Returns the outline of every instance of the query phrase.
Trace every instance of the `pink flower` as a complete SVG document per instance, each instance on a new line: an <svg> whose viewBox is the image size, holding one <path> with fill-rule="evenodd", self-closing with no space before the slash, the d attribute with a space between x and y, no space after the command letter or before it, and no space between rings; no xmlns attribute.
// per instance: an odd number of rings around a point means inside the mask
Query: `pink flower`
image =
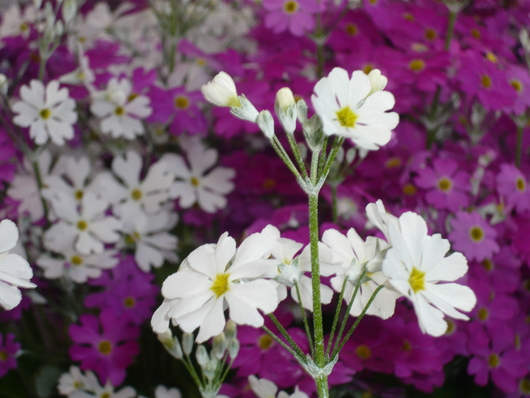
<svg viewBox="0 0 530 398"><path fill-rule="evenodd" d="M530 209L530 191L526 177L518 168L511 164L504 164L500 166L501 171L497 176L497 189L499 193L506 201L506 205L508 209L514 209L518 212L523 212Z"/></svg>
<svg viewBox="0 0 530 398"><path fill-rule="evenodd" d="M10 333L6 334L4 341L4 336L0 333L0 377L4 376L9 370L17 367L16 355L20 349L20 344L15 341L15 336Z"/></svg>
<svg viewBox="0 0 530 398"><path fill-rule="evenodd" d="M72 360L81 361L81 370L92 370L97 373L101 382L106 383L108 379L114 386L122 383L126 375L125 369L132 363L133 357L138 354L139 348L136 339L139 335L139 328L117 317L113 310L105 309L100 313L99 320L95 315L85 314L80 317L81 325L70 325L69 330L70 337L75 344L69 350Z"/></svg>
<svg viewBox="0 0 530 398"><path fill-rule="evenodd" d="M312 14L316 13L320 8L317 0L266 0L263 4L268 13L265 17L265 23L266 27L272 29L274 33L279 33L288 30L295 36L302 36L313 28L315 24Z"/></svg>
<svg viewBox="0 0 530 398"><path fill-rule="evenodd" d="M475 212L469 213L462 211L457 213L455 218L450 222L453 230L449 235L449 239L453 244L453 249L462 253L470 260L481 261L492 256L495 253L499 251L499 246L495 239L497 235L495 229L488 224L479 214Z"/></svg>
<svg viewBox="0 0 530 398"><path fill-rule="evenodd" d="M433 169L427 168L418 170L418 176L414 182L421 188L428 190L425 196L426 201L439 209L447 209L451 211L456 211L461 208L467 206L469 202L467 192L469 188L469 174L459 170L458 165L454 160L438 158L433 161Z"/></svg>

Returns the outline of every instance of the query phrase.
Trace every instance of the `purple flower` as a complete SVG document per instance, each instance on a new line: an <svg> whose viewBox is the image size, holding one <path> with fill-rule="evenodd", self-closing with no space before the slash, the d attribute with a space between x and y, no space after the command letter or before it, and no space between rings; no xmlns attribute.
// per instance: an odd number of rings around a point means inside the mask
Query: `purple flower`
<svg viewBox="0 0 530 398"><path fill-rule="evenodd" d="M462 211L457 213L455 218L450 222L453 230L449 235L449 239L453 244L453 249L462 253L470 260L482 261L487 258L489 258L495 253L499 251L499 246L495 239L497 235L495 229L488 224L479 214L475 212L469 213Z"/></svg>
<svg viewBox="0 0 530 398"><path fill-rule="evenodd" d="M302 36L308 31L314 28L315 21L312 15L319 10L319 3L315 0L266 0L263 4L268 13L265 17L265 26L273 30L274 33L279 33L288 30L295 36Z"/></svg>
<svg viewBox="0 0 530 398"><path fill-rule="evenodd" d="M527 371L527 365L523 353L515 349L513 333L507 333L506 329L502 328L492 330L492 334L491 346L485 346L475 350L475 355L470 361L468 367L468 374L475 374L475 382L479 385L486 385L490 375L494 384L501 390L506 393L511 393L517 391L517 379L525 375Z"/></svg>
<svg viewBox="0 0 530 398"><path fill-rule="evenodd" d="M0 377L4 376L9 370L17 367L16 355L20 349L20 344L15 341L15 336L10 333L6 334L4 341L4 336L0 333Z"/></svg>
<svg viewBox="0 0 530 398"><path fill-rule="evenodd" d="M497 176L497 189L499 193L506 201L506 205L508 209L514 209L518 212L523 212L530 209L530 189L528 189L528 185L526 177L518 168L511 164L504 164L500 166L501 171Z"/></svg>
<svg viewBox="0 0 530 398"><path fill-rule="evenodd" d="M70 325L69 330L70 336L75 344L70 348L69 352L72 359L81 362L81 370L93 370L99 377L103 384L109 380L114 386L122 383L126 375L125 369L132 363L134 357L138 354L139 348L136 339L139 335L140 330L123 318L117 317L113 310L105 309L100 313L99 320L95 315L87 314L80 316L80 325Z"/></svg>
<svg viewBox="0 0 530 398"><path fill-rule="evenodd" d="M461 208L467 206L469 202L467 192L469 188L469 174L459 170L458 165L454 160L437 158L433 162L433 169L426 168L418 170L418 176L414 182L421 188L428 190L425 196L427 202L440 209L446 209L452 211L456 211Z"/></svg>

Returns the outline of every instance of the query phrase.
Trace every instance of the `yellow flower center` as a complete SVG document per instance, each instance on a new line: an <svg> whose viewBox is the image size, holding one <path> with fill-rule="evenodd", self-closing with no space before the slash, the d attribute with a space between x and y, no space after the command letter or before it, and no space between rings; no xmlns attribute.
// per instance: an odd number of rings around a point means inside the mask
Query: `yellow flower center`
<svg viewBox="0 0 530 398"><path fill-rule="evenodd" d="M413 184L409 183L407 183L403 188L403 193L407 196L411 196L417 193L417 189Z"/></svg>
<svg viewBox="0 0 530 398"><path fill-rule="evenodd" d="M418 72L424 69L425 67L425 63L423 60L419 59L412 59L414 60L410 61L409 66L410 69L415 72Z"/></svg>
<svg viewBox="0 0 530 398"><path fill-rule="evenodd" d="M217 298L218 298L223 295L228 291L229 291L229 283L228 279L230 275L230 274L226 273L224 274L217 274L217 275L211 287L212 292L213 291Z"/></svg>
<svg viewBox="0 0 530 398"><path fill-rule="evenodd" d="M353 128L355 126L358 115L357 115L353 112L349 106L346 106L336 112L337 118L338 121L341 126L349 128Z"/></svg>
<svg viewBox="0 0 530 398"><path fill-rule="evenodd" d="M78 201L82 199L83 198L83 194L84 194L83 190L76 190L74 194L74 196Z"/></svg>
<svg viewBox="0 0 530 398"><path fill-rule="evenodd" d="M133 101L133 100L139 96L140 95L136 93L132 93L128 96L127 101L129 102Z"/></svg>
<svg viewBox="0 0 530 398"><path fill-rule="evenodd" d="M374 69L374 65L370 64L372 63L368 63L364 65L362 69L365 74L368 74Z"/></svg>
<svg viewBox="0 0 530 398"><path fill-rule="evenodd" d="M141 190L136 188L137 189L132 190L131 193L131 198L136 201L138 201L142 198L143 194Z"/></svg>
<svg viewBox="0 0 530 398"><path fill-rule="evenodd" d="M490 62L495 63L498 61L498 60L494 53L493 53L489 51L486 53L486 57Z"/></svg>
<svg viewBox="0 0 530 398"><path fill-rule="evenodd" d="M513 79L515 80L511 80L510 83L515 90L519 93L522 89L522 84L519 80Z"/></svg>
<svg viewBox="0 0 530 398"><path fill-rule="evenodd" d="M449 179L445 177L438 181L438 185L439 189L445 192L449 191L451 189L452 185L452 181Z"/></svg>
<svg viewBox="0 0 530 398"><path fill-rule="evenodd" d="M368 346L364 345L359 345L356 349L355 351L357 356L362 359L367 359L371 357L371 350Z"/></svg>
<svg viewBox="0 0 530 398"><path fill-rule="evenodd" d="M121 106L117 106L114 111L115 115L120 116L124 115L125 111L123 107Z"/></svg>
<svg viewBox="0 0 530 398"><path fill-rule="evenodd" d="M357 35L359 31L358 27L354 24L352 23L350 23L346 25L345 29L347 34L351 36L353 36Z"/></svg>
<svg viewBox="0 0 530 398"><path fill-rule="evenodd" d="M107 392L105 392L98 398L111 398L111 394Z"/></svg>
<svg viewBox="0 0 530 398"><path fill-rule="evenodd" d="M112 345L110 341L104 340L105 341L101 341L98 345L98 349L102 354L106 355L110 354L112 350Z"/></svg>
<svg viewBox="0 0 530 398"><path fill-rule="evenodd" d="M88 223L84 220L81 220L77 222L77 229L79 229L81 231L85 231L88 227Z"/></svg>
<svg viewBox="0 0 530 398"><path fill-rule="evenodd" d="M263 334L258 340L258 346L263 350L267 350L274 342L273 338L269 335L267 334Z"/></svg>
<svg viewBox="0 0 530 398"><path fill-rule="evenodd" d="M471 30L471 34L475 39L479 39L481 38L481 34L479 30L477 29L473 29Z"/></svg>
<svg viewBox="0 0 530 398"><path fill-rule="evenodd" d="M395 158L391 158L385 163L386 167L390 169L400 167L402 163L402 162L401 158L397 157L393 157Z"/></svg>
<svg viewBox="0 0 530 398"><path fill-rule="evenodd" d="M415 20L414 15L409 12L405 12L402 14L402 18L408 21L414 22L413 21Z"/></svg>
<svg viewBox="0 0 530 398"><path fill-rule="evenodd" d="M497 354L491 354L488 359L488 363L491 368L495 368L499 365L500 361L500 359Z"/></svg>
<svg viewBox="0 0 530 398"><path fill-rule="evenodd" d="M432 40L436 39L437 35L436 31L430 28L425 31L425 38L432 41Z"/></svg>
<svg viewBox="0 0 530 398"><path fill-rule="evenodd" d="M482 263L483 267L488 271L492 271L494 267L494 266L493 262L489 259L485 259Z"/></svg>
<svg viewBox="0 0 530 398"><path fill-rule="evenodd" d="M474 227L470 229L470 236L473 241L478 242L482 241L482 240L484 237L484 233L483 229L477 226Z"/></svg>
<svg viewBox="0 0 530 398"><path fill-rule="evenodd" d="M530 279L526 279L523 283L523 287L526 291L530 292Z"/></svg>
<svg viewBox="0 0 530 398"><path fill-rule="evenodd" d="M202 58L197 58L195 61L195 63L199 66L204 66L206 65L206 61Z"/></svg>
<svg viewBox="0 0 530 398"><path fill-rule="evenodd" d="M446 319L447 327L447 331L446 329L445 335L449 335L453 333L455 331L456 327L455 322L449 319Z"/></svg>
<svg viewBox="0 0 530 398"><path fill-rule="evenodd" d="M184 96L177 96L174 101L175 107L179 109L187 109L189 106L190 102L188 98Z"/></svg>
<svg viewBox="0 0 530 398"><path fill-rule="evenodd" d="M485 308L481 308L478 312L478 316L480 320L484 321L485 320L489 317L489 313L487 309Z"/></svg>
<svg viewBox="0 0 530 398"><path fill-rule="evenodd" d="M492 84L492 82L491 78L487 75L482 75L481 78L481 83L484 88L490 88Z"/></svg>
<svg viewBox="0 0 530 398"><path fill-rule="evenodd" d="M295 1L288 1L284 3L284 9L287 13L291 14L297 11L297 10L299 6L297 2Z"/></svg>
<svg viewBox="0 0 530 398"><path fill-rule="evenodd" d="M82 257L78 255L75 255L71 257L70 262L73 265L78 266L82 264L83 262L83 261Z"/></svg>
<svg viewBox="0 0 530 398"><path fill-rule="evenodd" d="M135 298L131 297L126 297L123 301L124 306L127 308L133 308L135 306L136 302Z"/></svg>
<svg viewBox="0 0 530 398"><path fill-rule="evenodd" d="M408 281L414 293L416 293L420 291L425 289L425 272L424 272L420 270L415 267L413 267L412 271L410 274L409 279Z"/></svg>
<svg viewBox="0 0 530 398"><path fill-rule="evenodd" d="M519 385L519 389L522 393L529 394L530 394L530 378L522 378Z"/></svg>
<svg viewBox="0 0 530 398"><path fill-rule="evenodd" d="M194 177L193 176L190 180L191 185L195 187L198 187L200 184L200 182L198 178Z"/></svg>
<svg viewBox="0 0 530 398"><path fill-rule="evenodd" d="M526 182L525 181L522 177L518 177L516 181L516 188L517 190L522 192L525 191L526 186Z"/></svg>
<svg viewBox="0 0 530 398"><path fill-rule="evenodd" d="M4 350L0 350L0 360L1 362L5 362L7 360L8 356L6 351Z"/></svg>
<svg viewBox="0 0 530 398"><path fill-rule="evenodd" d="M410 351L412 349L412 345L411 344L408 340L405 340L402 346L402 350L405 351Z"/></svg>
<svg viewBox="0 0 530 398"><path fill-rule="evenodd" d="M50 118L52 113L51 112L49 109L43 109L40 111L40 115L42 119L46 120Z"/></svg>

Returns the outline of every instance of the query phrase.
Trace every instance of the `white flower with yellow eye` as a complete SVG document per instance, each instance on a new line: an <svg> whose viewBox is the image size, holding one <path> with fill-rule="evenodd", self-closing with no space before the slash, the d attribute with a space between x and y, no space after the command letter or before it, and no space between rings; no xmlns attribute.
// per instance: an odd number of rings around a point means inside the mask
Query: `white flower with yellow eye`
<svg viewBox="0 0 530 398"><path fill-rule="evenodd" d="M54 143L58 145L63 145L65 141L73 138L74 134L73 124L77 123L77 114L75 111L76 104L74 100L69 97L69 92L67 88L59 89L59 85L58 81L52 81L45 87L41 81L37 80L31 80L30 85L21 87L20 92L21 100L12 105L12 111L18 114L13 119L14 124L23 127L29 127L29 134L36 144L41 145L45 143L50 139Z"/></svg>
<svg viewBox="0 0 530 398"><path fill-rule="evenodd" d="M433 336L440 336L446 332L447 326L444 315L467 321L468 317L456 310L469 311L476 305L476 296L469 287L453 283L438 283L455 281L464 275L468 269L466 257L457 252L445 257L450 248L449 242L438 234L429 237L425 220L417 214L412 212L406 212L397 219L390 220L388 234L392 247L387 251L382 267L385 274L394 288L412 301L422 331Z"/></svg>
<svg viewBox="0 0 530 398"><path fill-rule="evenodd" d="M354 71L350 79L345 69L335 67L328 76L321 79L315 86L312 101L316 112L322 121L324 133L329 136L336 135L349 138L359 147L370 150L377 150L381 146L387 144L391 137L391 130L395 128L400 120L396 112L386 112L394 106L395 102L394 96L388 92L382 91L385 82L382 76L368 76L362 71Z"/></svg>
<svg viewBox="0 0 530 398"><path fill-rule="evenodd" d="M155 312L151 324L156 333L164 333L169 327L170 319L184 331L190 333L199 328L196 341L200 343L223 332L226 323L224 312L228 307L229 318L237 324L258 327L263 326L264 320L258 309L267 314L275 310L278 304L277 292L273 283L263 277L274 272L277 261L268 259L271 252L271 241L258 233L247 237L236 251L236 241L224 233L215 244L202 245L191 253L177 272L169 276L162 285L162 294L165 299L160 309Z"/></svg>
<svg viewBox="0 0 530 398"><path fill-rule="evenodd" d="M101 131L106 134L110 134L114 138L123 137L132 141L138 135L143 135L144 129L141 120L150 116L152 112L150 105L150 98L133 92L131 83L126 79L111 78L105 91L93 93L93 101L90 107L91 112L95 115L101 118Z"/></svg>
<svg viewBox="0 0 530 398"><path fill-rule="evenodd" d="M20 303L22 296L19 287L28 288L36 288L35 284L30 282L33 272L27 260L18 254L8 252L15 247L19 237L18 229L15 223L10 220L6 219L0 222L0 306L7 310L11 310Z"/></svg>

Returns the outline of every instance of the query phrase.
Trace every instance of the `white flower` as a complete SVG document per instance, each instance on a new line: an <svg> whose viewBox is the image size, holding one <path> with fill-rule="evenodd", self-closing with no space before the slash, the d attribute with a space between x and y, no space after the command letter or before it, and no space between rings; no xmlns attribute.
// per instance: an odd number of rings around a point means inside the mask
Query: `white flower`
<svg viewBox="0 0 530 398"><path fill-rule="evenodd" d="M76 366L70 366L69 373L65 373L60 376L58 383L59 394L68 396L70 398L86 398L87 396L86 391L93 391L99 383L95 374L91 371L87 371L86 375Z"/></svg>
<svg viewBox="0 0 530 398"><path fill-rule="evenodd" d="M144 128L141 121L151 115L152 111L149 98L132 92L132 84L126 79L122 79L112 78L109 82L106 90L102 92L93 93L93 101L90 108L95 115L101 118L101 129L103 133L110 133L113 138L123 137L130 140L134 139L136 135L140 135L144 133Z"/></svg>
<svg viewBox="0 0 530 398"><path fill-rule="evenodd" d="M117 253L116 251L105 251L99 254L91 254L87 255L76 252L72 246L59 253L65 258L58 258L45 254L38 257L36 261L37 265L44 269L44 276L49 279L54 279L64 277L77 283L82 283L86 282L88 278L93 279L100 277L103 269L110 269L116 266L118 262Z"/></svg>
<svg viewBox="0 0 530 398"><path fill-rule="evenodd" d="M112 171L121 179L122 185L115 180L110 173L103 173L96 177L94 182L95 188L100 194L113 204L113 211L123 217L134 217L138 211L143 210L149 213L155 212L161 209L161 205L169 199L169 188L173 181L173 174L169 171L167 162L159 161L151 165L144 179L140 183L140 174L142 170L142 158L137 152L129 150L122 156L116 156L112 163Z"/></svg>
<svg viewBox="0 0 530 398"><path fill-rule="evenodd" d="M22 100L13 104L12 109L18 115L13 118L13 122L18 126L30 128L30 137L34 139L36 144L42 145L47 142L49 137L56 145L63 145L65 141L73 138L74 134L73 124L77 122L77 114L74 110L76 105L74 100L69 98L68 89L66 88L59 89L59 85L58 81L52 81L47 85L45 90L43 83L37 80L32 80L29 87L25 85L20 88L20 95Z"/></svg>
<svg viewBox="0 0 530 398"><path fill-rule="evenodd" d="M175 253L178 241L177 237L167 232L174 227L177 222L178 218L176 213L168 211L161 211L156 214L146 214L139 210L131 217L123 217L121 221L123 225L122 230L126 235L125 240L126 244L135 244L135 259L140 269L145 272L149 272L151 267L158 268L164 263L164 260L176 261Z"/></svg>
<svg viewBox="0 0 530 398"><path fill-rule="evenodd" d="M371 203L366 206L366 214L370 222L382 232L389 243L390 240L388 230L390 222L394 222L398 219L391 214L386 212L383 202L379 198L375 203ZM382 251L385 247L381 247Z"/></svg>
<svg viewBox="0 0 530 398"><path fill-rule="evenodd" d="M278 388L272 381L263 378L259 379L252 375L248 377L249 384L252 390L258 398L310 398L307 394L299 390L298 386L295 387L295 392L291 395L281 390L277 396L276 395Z"/></svg>
<svg viewBox="0 0 530 398"><path fill-rule="evenodd" d="M16 36L20 35L27 39L31 31L31 25L36 21L36 11L34 7L29 5L25 7L23 14L20 7L17 3L13 3L7 10L3 12L2 19L0 26L0 38L11 36Z"/></svg>
<svg viewBox="0 0 530 398"><path fill-rule="evenodd" d="M326 135L337 135L349 138L359 147L371 150L376 150L381 146L387 144L391 137L391 130L395 128L400 120L398 114L394 112L385 112L393 108L395 102L394 97L391 93L377 90L371 94L372 90L372 83L370 77L361 71L354 71L350 80L347 72L340 68L334 68L327 77L323 78L316 84L312 98L313 105L323 124L323 130ZM381 79L377 78L374 82L378 88Z"/></svg>
<svg viewBox="0 0 530 398"><path fill-rule="evenodd" d="M170 172L175 176L176 180L170 188L170 198L179 198L179 203L182 208L188 208L196 203L206 212L213 213L220 209L226 207L227 201L225 195L233 190L234 184L230 181L235 175L235 171L232 169L221 167L212 168L216 162L218 157L217 151L213 149L207 149L198 144L187 151L189 167L181 156L173 154L165 154L160 161L167 162Z"/></svg>
<svg viewBox="0 0 530 398"><path fill-rule="evenodd" d="M154 315L151 323L155 332L162 333L168 329L170 319L188 333L192 333L195 329L200 328L196 339L199 343L221 333L226 325L224 309L229 308L229 316L235 323L259 327L264 324L264 320L258 309L267 314L275 310L278 303L277 292L272 282L263 278L274 270L276 262L268 259L271 251L271 242L259 233L252 235L245 239L237 250L235 240L224 233L215 244L207 244L199 247L190 254L178 271L165 280L162 287L162 294L166 300Z"/></svg>
<svg viewBox="0 0 530 398"><path fill-rule="evenodd" d="M29 160L25 157L24 162L24 169L27 173L21 173L16 175L8 190L8 196L20 202L18 209L18 214L21 215L28 213L31 221L39 221L44 215L44 211L40 195L40 192L33 168ZM52 161L51 153L46 149L39 156L37 160L42 181L46 186L48 179Z"/></svg>
<svg viewBox="0 0 530 398"><path fill-rule="evenodd" d="M213 80L202 86L201 91L207 101L215 105L223 107L240 107L241 105L238 96L235 84L231 76L221 70L213 79Z"/></svg>
<svg viewBox="0 0 530 398"><path fill-rule="evenodd" d="M162 385L160 385L156 387L155 392L155 398L182 398L182 396L180 392L177 388L167 388Z"/></svg>
<svg viewBox="0 0 530 398"><path fill-rule="evenodd" d="M48 249L58 252L62 252L73 243L76 250L83 254L98 253L102 253L104 249L104 243L111 243L115 242L120 238L117 232L121 227L121 223L115 218L111 216L105 216L105 212L108 208L108 202L89 191L84 194L81 202L80 211L78 211L75 199L71 196L62 192L57 192L52 199L51 203L60 221L47 230L44 235L44 243Z"/></svg>
<svg viewBox="0 0 530 398"><path fill-rule="evenodd" d="M344 300L349 305L360 276L366 266L367 272L349 313L353 316L359 316L367 304L375 290L381 285L385 285L387 278L382 272L382 255L378 238L370 237L364 242L352 227L345 236L338 231L329 229L324 232L322 239L331 249L333 254L333 261L338 263L342 266L337 272L337 276L331 279L331 283L336 292L341 292L345 278L347 282L344 292ZM366 313L370 315L375 315L385 319L389 318L394 312L396 299L401 295L385 286L376 296Z"/></svg>
<svg viewBox="0 0 530 398"><path fill-rule="evenodd" d="M29 280L33 277L33 272L27 260L15 253L9 253L15 246L18 240L19 234L17 226L11 220L5 219L0 222L0 306L7 310L13 309L20 303L22 296L18 287L29 288L34 288L37 286Z"/></svg>
<svg viewBox="0 0 530 398"><path fill-rule="evenodd" d="M387 252L383 264L383 272L388 278L393 287L412 301L422 331L434 336L439 336L446 332L447 324L443 318L445 314L458 319L468 320L468 317L456 310L470 311L476 303L475 293L468 287L453 283L438 284L442 281L455 281L466 273L468 268L466 259L462 254L457 252L445 257L450 248L449 242L438 234L431 236L427 235L427 226L422 217L412 212L406 212L396 220L392 220L389 225L389 235L392 246Z"/></svg>

